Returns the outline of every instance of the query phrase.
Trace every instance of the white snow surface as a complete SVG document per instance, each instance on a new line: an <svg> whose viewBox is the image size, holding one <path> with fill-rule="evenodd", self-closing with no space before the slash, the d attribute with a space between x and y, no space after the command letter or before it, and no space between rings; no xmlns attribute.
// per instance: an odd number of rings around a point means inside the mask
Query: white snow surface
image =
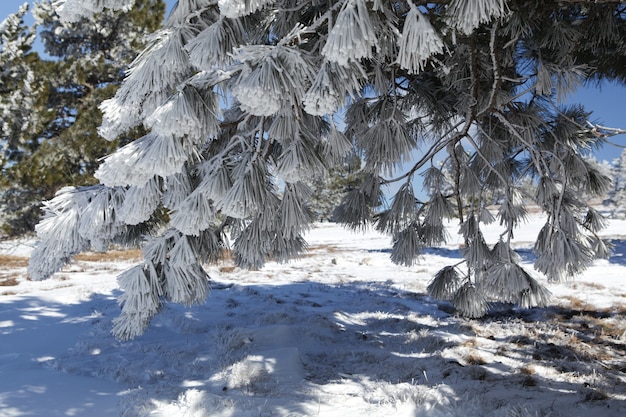
<svg viewBox="0 0 626 417"><path fill-rule="evenodd" d="M599 417L626 415L626 221L612 220L605 233L617 245L612 259L598 261L573 282L547 285L555 297L550 308L522 310L499 304L488 317L476 321L457 317L447 303L434 301L425 295L425 288L439 268L459 261L458 244L454 242L443 248L426 250L419 264L411 268L393 265L389 259L390 239L371 231L356 234L334 224L317 224L306 236L311 250L300 259L282 265L270 263L260 271L239 270L228 261L206 267L212 278L212 292L205 303L189 308L167 303L144 335L126 343L111 337L112 319L119 315L117 275L136 261L77 262L43 283L27 280L25 266L1 266L0 279L0 417L35 416L162 416L172 417L323 416L327 417L388 416L516 416ZM540 217L533 217L517 232L517 247L529 269L533 266L532 243L541 225ZM32 249L29 242L1 242L0 254L27 257ZM487 230L486 238L494 244L498 232Z"/></svg>

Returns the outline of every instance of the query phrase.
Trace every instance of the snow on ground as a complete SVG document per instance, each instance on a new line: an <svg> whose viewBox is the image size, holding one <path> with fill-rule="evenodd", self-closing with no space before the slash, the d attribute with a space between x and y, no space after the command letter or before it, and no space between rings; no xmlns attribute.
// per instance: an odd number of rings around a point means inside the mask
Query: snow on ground
<svg viewBox="0 0 626 417"><path fill-rule="evenodd" d="M626 222L614 220L606 232L616 243L616 254L609 260L599 261L574 282L548 286L555 296L552 307L524 311L501 306L483 320L468 320L455 316L448 304L436 302L425 295L425 288L435 272L460 258L457 245L427 250L418 265L411 268L393 265L389 260L390 239L373 232L355 234L332 224L318 224L306 237L312 249L301 259L285 265L270 264L261 271L243 271L226 262L207 267L213 280L213 291L205 304L189 308L168 304L143 336L123 343L110 336L111 320L118 315L116 275L133 264L132 260L101 262L79 261L45 282L27 281L23 265L5 262L0 275L0 417L27 416L161 416L166 417L322 416L326 417L389 416L520 416L626 416ZM536 217L518 231L518 249L530 267L532 260L531 243L541 224ZM29 254L28 242L1 244L0 251L13 261Z"/></svg>

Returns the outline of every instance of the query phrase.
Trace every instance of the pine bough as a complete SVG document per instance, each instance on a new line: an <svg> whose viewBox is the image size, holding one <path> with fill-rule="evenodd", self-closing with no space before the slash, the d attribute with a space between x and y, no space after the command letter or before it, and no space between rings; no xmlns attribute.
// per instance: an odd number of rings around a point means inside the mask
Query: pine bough
<svg viewBox="0 0 626 417"><path fill-rule="evenodd" d="M557 99L594 74L594 66L624 33L624 12L617 2L548 2L489 0L416 1L342 0L277 1L180 0L161 30L152 35L145 50L136 58L116 95L101 105L105 117L99 132L111 140L142 124L149 133L106 158L96 174L102 185L78 189L66 188L45 205L46 215L37 228L40 242L32 256L28 274L34 279L46 279L79 252L91 248L104 251L111 243L142 243L145 261L120 275L122 311L112 332L122 340L140 335L166 300L190 305L204 300L209 290L209 278L201 265L219 259L229 248L240 267L259 268L269 261L287 262L307 247L302 235L313 221L306 179L322 176L348 156L362 158L362 184L347 192L335 218L356 230L372 225L393 237L392 261L413 266L423 248L446 242L445 220L456 217L464 242L461 262L441 269L427 288L435 299L450 300L463 316L483 317L493 300L529 307L547 305L550 293L522 265L511 244L515 228L524 222L528 204L537 204L548 217L537 239L535 269L551 280L562 280L580 273L594 258L607 256L611 247L597 235L605 219L586 202L607 190L611 180L584 156L604 139L586 124L589 114L581 107L559 107ZM132 6L132 1L112 0L66 1L61 12L70 20L105 8L122 9ZM503 234L492 248L483 239L482 225L498 221ZM399 183L389 204L385 203L386 187ZM428 197L417 198L420 183ZM603 18L607 25L590 24Z"/></svg>

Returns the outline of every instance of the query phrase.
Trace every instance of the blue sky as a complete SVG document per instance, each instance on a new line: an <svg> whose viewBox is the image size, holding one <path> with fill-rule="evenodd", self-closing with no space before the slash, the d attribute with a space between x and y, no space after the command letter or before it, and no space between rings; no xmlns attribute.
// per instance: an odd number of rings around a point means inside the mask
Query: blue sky
<svg viewBox="0 0 626 417"><path fill-rule="evenodd" d="M591 117L592 121L599 123L606 126L617 128L626 129L626 88L623 86L618 86L607 83L598 88L594 86L582 88L567 98L567 103L582 103L588 111L594 112ZM24 3L24 0L0 0L0 20L2 20L8 15L17 11L20 5ZM621 148L607 145L595 153L596 159L610 161L619 156L622 150ZM614 136L611 140L621 146L626 146L626 135ZM175 0L166 0L167 8L168 13L176 2Z"/></svg>

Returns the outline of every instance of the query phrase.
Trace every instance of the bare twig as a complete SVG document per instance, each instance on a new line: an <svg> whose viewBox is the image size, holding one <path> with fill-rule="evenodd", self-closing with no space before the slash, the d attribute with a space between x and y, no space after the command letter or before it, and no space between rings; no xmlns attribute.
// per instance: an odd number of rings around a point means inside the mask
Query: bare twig
<svg viewBox="0 0 626 417"><path fill-rule="evenodd" d="M591 129L591 133L600 138L604 138L618 135L622 134L626 134L626 129L613 128L591 123L591 122L587 120L587 123Z"/></svg>

